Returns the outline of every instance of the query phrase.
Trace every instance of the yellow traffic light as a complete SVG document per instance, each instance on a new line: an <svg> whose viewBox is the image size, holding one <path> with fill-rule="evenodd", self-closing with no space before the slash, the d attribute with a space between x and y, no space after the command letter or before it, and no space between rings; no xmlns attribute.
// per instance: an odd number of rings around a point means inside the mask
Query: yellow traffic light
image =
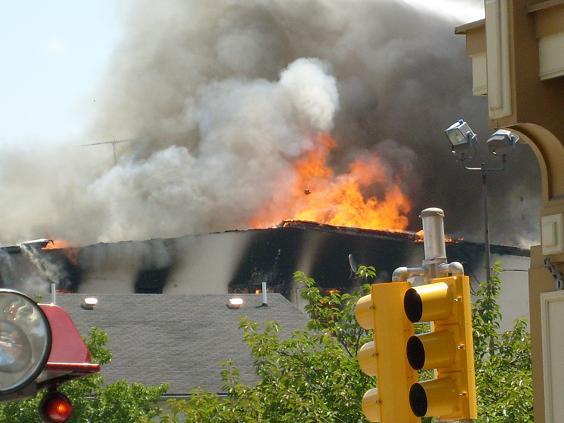
<svg viewBox="0 0 564 423"><path fill-rule="evenodd" d="M367 391L362 400L362 409L365 416L370 422L393 423L415 423L420 421L413 413L408 405L409 388L417 381L417 375L408 362L405 354L407 341L414 333L413 326L404 313L403 303L405 294L412 286L407 282L393 282L372 285L371 295L364 296L357 303L355 310L355 315L358 322L364 329L374 329L373 340L362 347L359 351L358 357L361 370L369 376L376 376L378 381L378 387Z"/></svg>
<svg viewBox="0 0 564 423"><path fill-rule="evenodd" d="M432 322L432 332L408 338L405 352L409 363L414 370L435 369L436 379L413 384L409 391L409 403L414 414L419 417L434 416L444 419L477 419L477 412L471 314L471 301L469 280L467 275L432 279L432 283L408 289L405 294L404 301L405 314L411 322Z"/></svg>

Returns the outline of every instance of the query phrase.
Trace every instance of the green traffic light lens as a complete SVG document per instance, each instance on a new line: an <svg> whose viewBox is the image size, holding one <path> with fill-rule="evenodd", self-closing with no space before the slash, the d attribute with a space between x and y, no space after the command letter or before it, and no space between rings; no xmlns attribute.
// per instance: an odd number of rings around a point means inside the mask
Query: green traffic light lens
<svg viewBox="0 0 564 423"><path fill-rule="evenodd" d="M427 396L425 390L421 384L416 383L411 386L409 393L409 402L412 410L414 414L418 417L422 417L426 415L428 406L427 401Z"/></svg>
<svg viewBox="0 0 564 423"><path fill-rule="evenodd" d="M44 368L51 350L51 333L48 321L41 309L33 300L18 292L4 289L0 289L0 395L12 393L22 389L34 380Z"/></svg>

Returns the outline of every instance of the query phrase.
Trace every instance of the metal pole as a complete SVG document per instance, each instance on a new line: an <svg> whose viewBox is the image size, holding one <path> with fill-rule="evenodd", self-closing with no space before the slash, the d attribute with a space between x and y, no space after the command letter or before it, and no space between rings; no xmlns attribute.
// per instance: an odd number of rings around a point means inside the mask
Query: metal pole
<svg viewBox="0 0 564 423"><path fill-rule="evenodd" d="M262 282L261 286L262 288L262 305L266 305L265 306L268 304L267 297L267 284L266 282Z"/></svg>
<svg viewBox="0 0 564 423"><path fill-rule="evenodd" d="M441 265L447 262L444 232L444 213L442 209L436 208L428 208L421 211L420 218L422 219L424 252L425 256L423 263L424 275L425 283L429 283L430 279L439 277L439 270Z"/></svg>
<svg viewBox="0 0 564 423"><path fill-rule="evenodd" d="M51 298L51 302L54 306L56 303L56 284L53 282L50 283Z"/></svg>
<svg viewBox="0 0 564 423"><path fill-rule="evenodd" d="M489 229L488 203L487 180L487 169L485 163L481 163L482 187L483 206L484 220L484 233L485 241L484 239L485 256L486 278L486 282L489 284L491 276L490 252Z"/></svg>

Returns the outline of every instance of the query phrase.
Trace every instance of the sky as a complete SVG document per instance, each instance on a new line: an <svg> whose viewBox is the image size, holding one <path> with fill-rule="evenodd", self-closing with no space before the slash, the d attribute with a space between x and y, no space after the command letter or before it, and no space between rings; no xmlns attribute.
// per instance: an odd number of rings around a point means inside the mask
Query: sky
<svg viewBox="0 0 564 423"><path fill-rule="evenodd" d="M95 110L96 90L109 66L112 53L121 35L121 19L123 3L112 0L83 1L63 0L42 1L38 0L0 0L0 51L2 59L0 70L0 144L9 143L67 141L80 136Z"/></svg>
<svg viewBox="0 0 564 423"><path fill-rule="evenodd" d="M456 20L462 23L467 23L484 18L484 13L481 0L473 0L461 2L460 0L401 0L406 3L411 4L420 8L427 9L431 12L441 15L452 17L454 16ZM460 5L464 3L462 7Z"/></svg>
<svg viewBox="0 0 564 423"><path fill-rule="evenodd" d="M111 0L81 1L65 0L0 0L0 49L2 60L0 71L0 144L40 142L63 142L72 141L80 143L95 141L82 139L85 128L92 119L96 109L96 94L108 69L114 48L118 45L122 32L122 24L127 2ZM447 13L457 13L455 0L402 0L408 3L423 5ZM473 13L472 19L478 19L481 12ZM466 18L470 17L466 8Z"/></svg>

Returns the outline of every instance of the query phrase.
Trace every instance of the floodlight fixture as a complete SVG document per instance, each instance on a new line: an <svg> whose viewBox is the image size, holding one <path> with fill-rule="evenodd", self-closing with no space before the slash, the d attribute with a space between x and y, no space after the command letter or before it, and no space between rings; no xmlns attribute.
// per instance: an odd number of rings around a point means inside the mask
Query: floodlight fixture
<svg viewBox="0 0 564 423"><path fill-rule="evenodd" d="M463 162L467 159L472 159L475 152L481 163L479 167L470 167L463 163L465 169L471 171L480 171L482 178L482 196L484 211L484 236L486 275L488 283L491 277L488 207L487 182L487 175L492 172L503 171L505 168L507 154L515 145L518 141L519 137L508 130L500 129L490 136L487 142L489 152L493 155L501 159L501 164L494 167L488 166L485 160L481 160L477 147L477 136L463 119L460 119L444 131L451 145L451 150L453 155L456 160ZM471 154L466 154L470 150Z"/></svg>
<svg viewBox="0 0 564 423"><path fill-rule="evenodd" d="M463 119L460 119L444 131L451 145L451 150L453 154L457 159L462 160L468 158L467 151L475 148L477 141L477 136L470 127Z"/></svg>
<svg viewBox="0 0 564 423"><path fill-rule="evenodd" d="M518 141L519 137L508 130L500 129L493 133L487 141L488 148L491 154L497 156L501 155L503 159L509 151L514 148Z"/></svg>
<svg viewBox="0 0 564 423"><path fill-rule="evenodd" d="M7 289L0 289L0 396L18 391L32 383L43 370L51 353L52 337L50 325L43 311L32 299L21 293Z"/></svg>

